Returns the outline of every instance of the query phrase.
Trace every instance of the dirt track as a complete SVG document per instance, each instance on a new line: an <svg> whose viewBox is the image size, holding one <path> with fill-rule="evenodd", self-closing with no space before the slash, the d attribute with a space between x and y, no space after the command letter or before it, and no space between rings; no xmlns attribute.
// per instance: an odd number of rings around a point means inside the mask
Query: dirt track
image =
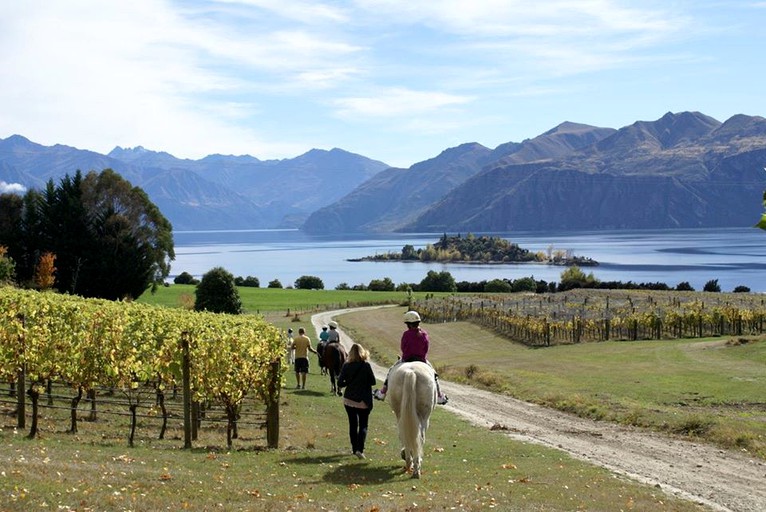
<svg viewBox="0 0 766 512"><path fill-rule="evenodd" d="M704 504L716 511L749 512L766 512L766 462L706 445L689 442L633 428L584 419L496 394L441 380L441 387L450 396L450 403L443 407L480 427L504 429L508 436L520 441L537 443L556 448L578 458L660 488L665 492ZM318 330L333 317L351 311L347 309L316 314L311 321ZM388 369L372 364L378 378L384 379ZM353 341L343 332L342 338L347 345Z"/></svg>

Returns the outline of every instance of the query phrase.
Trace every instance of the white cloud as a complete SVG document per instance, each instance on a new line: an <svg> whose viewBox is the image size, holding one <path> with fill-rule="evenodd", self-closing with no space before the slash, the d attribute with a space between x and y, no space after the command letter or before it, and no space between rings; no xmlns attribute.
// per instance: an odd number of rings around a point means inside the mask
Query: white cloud
<svg viewBox="0 0 766 512"><path fill-rule="evenodd" d="M434 91L418 91L401 88L389 88L372 95L340 98L334 102L338 109L339 114L349 117L363 116L368 117L401 117L436 112L442 109L470 103L474 99L468 96L463 96Z"/></svg>
<svg viewBox="0 0 766 512"><path fill-rule="evenodd" d="M23 185L16 183L7 183L4 181L0 181L0 193L24 194L27 189Z"/></svg>

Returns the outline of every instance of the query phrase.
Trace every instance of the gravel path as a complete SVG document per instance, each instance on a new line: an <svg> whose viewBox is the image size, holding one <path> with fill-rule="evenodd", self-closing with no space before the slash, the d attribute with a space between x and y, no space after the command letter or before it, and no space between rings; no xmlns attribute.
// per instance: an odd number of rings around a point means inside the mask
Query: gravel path
<svg viewBox="0 0 766 512"><path fill-rule="evenodd" d="M657 487L668 493L701 503L716 511L733 512L766 512L766 462L740 454L706 445L681 440L635 428L584 419L508 397L445 381L440 381L442 390L450 396L450 403L443 407L480 427L502 429L511 438L525 442L532 442L559 449L577 458L606 468L614 472ZM367 308L330 311L314 315L311 320L317 331L336 315ZM385 378L387 369L372 363L376 376L381 379ZM341 331L343 342L349 346L353 341Z"/></svg>

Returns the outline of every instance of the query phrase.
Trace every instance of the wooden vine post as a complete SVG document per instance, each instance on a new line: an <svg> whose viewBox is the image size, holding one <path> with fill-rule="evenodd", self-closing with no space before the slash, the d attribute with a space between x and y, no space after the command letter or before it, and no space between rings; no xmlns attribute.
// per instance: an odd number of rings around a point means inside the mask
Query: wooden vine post
<svg viewBox="0 0 766 512"><path fill-rule="evenodd" d="M281 360L271 362L271 376L269 386L266 408L267 444L268 448L275 449L279 447L279 400L281 384Z"/></svg>
<svg viewBox="0 0 766 512"><path fill-rule="evenodd" d="M21 363L20 367L17 373L16 393L17 403L17 429L23 429L26 425L25 421L26 413L25 409L26 401L25 393L26 385L26 372L25 337L23 333L20 335L19 344L20 356L18 359ZM20 322L23 330L25 322L24 315L19 314L16 319Z"/></svg>
<svg viewBox="0 0 766 512"><path fill-rule="evenodd" d="M191 407L191 383L190 360L189 333L185 331L181 334L182 356L182 369L183 391L184 436L184 449L192 449L192 437L191 432L192 428Z"/></svg>

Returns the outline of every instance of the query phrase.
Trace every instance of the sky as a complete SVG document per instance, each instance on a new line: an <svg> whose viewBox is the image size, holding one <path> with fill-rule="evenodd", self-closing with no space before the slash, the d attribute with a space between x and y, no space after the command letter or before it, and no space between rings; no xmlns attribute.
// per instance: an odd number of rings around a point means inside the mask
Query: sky
<svg viewBox="0 0 766 512"><path fill-rule="evenodd" d="M489 148L534 137L566 121L613 128L658 119L668 112L698 111L722 121L736 114L766 116L766 1L656 0L627 1L609 0L554 1L542 0L130 0L0 0L0 139L17 133L43 145L62 144L106 154L117 146L167 152L179 158L198 159L210 154L249 155L262 159L293 158L310 150L339 148L399 167L408 167L464 142L477 142Z"/></svg>

